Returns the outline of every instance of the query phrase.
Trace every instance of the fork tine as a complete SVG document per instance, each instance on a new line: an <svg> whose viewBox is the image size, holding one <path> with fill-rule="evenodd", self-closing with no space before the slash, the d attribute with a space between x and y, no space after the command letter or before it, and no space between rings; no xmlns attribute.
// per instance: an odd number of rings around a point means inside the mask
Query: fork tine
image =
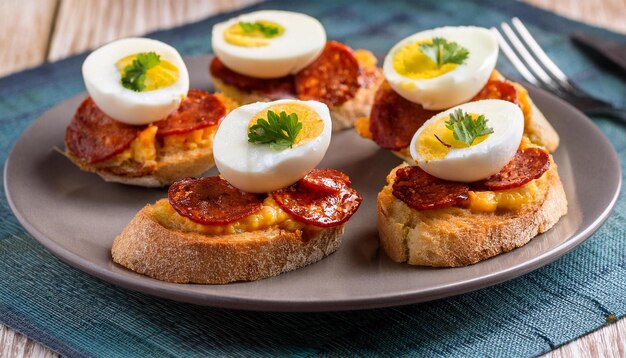
<svg viewBox="0 0 626 358"><path fill-rule="evenodd" d="M513 25L523 39L539 60L546 68L550 73L560 81L568 85L569 85L569 79L548 56L527 29L518 17L514 17L511 21Z"/></svg>
<svg viewBox="0 0 626 358"><path fill-rule="evenodd" d="M519 38L508 24L503 22L501 23L501 27L504 33L513 46L529 68L537 75L539 80L549 87L554 89L558 89L557 85L553 79L549 76L537 62L527 49L523 44Z"/></svg>
<svg viewBox="0 0 626 358"><path fill-rule="evenodd" d="M499 44L499 46L502 51L511 63L526 80L531 83L535 85L539 85L539 84L536 78L526 67L520 60L515 53L504 39L498 30L494 27L492 27L491 30L496 36Z"/></svg>

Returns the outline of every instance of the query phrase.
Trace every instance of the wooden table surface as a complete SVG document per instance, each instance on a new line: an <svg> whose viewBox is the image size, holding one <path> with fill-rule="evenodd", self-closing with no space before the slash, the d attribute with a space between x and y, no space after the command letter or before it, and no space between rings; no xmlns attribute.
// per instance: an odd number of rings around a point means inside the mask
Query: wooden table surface
<svg viewBox="0 0 626 358"><path fill-rule="evenodd" d="M45 61L55 61L97 46L118 38L142 34L195 21L220 12L234 9L260 1L255 0L162 0L158 2L147 0L1 0L0 5L0 41L0 76L38 65ZM626 34L626 0L599 0L591 1L569 0L524 0L527 2L571 18ZM598 356L609 357L626 357L626 318L615 322L607 322L606 326L547 354L546 357ZM58 355L40 344L0 324L0 357L57 357Z"/></svg>

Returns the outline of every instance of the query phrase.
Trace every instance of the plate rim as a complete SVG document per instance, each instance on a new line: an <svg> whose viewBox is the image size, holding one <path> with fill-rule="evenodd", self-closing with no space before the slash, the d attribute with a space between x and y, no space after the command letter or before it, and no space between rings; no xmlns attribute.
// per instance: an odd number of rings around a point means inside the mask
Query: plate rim
<svg viewBox="0 0 626 358"><path fill-rule="evenodd" d="M196 292L182 291L174 286L164 286L162 282L146 276L139 280L132 276L123 275L92 262L64 248L55 241L42 233L17 210L11 193L8 189L8 169L12 166L14 150L20 141L30 132L40 119L63 103L85 95L84 91L57 103L42 114L26 128L12 146L4 165L3 184L7 202L13 214L26 231L57 258L71 266L99 279L124 288L167 299L202 305L225 308L257 311L310 312L339 311L356 310L389 307L429 301L469 292L497 284L523 275L555 261L575 248L597 231L608 218L615 206L620 194L622 183L621 167L618 155L610 141L591 119L562 99L536 86L524 84L550 99L579 113L593 130L608 144L611 154L611 161L617 163L617 184L609 203L593 222L577 234L571 235L554 248L514 266L485 275L425 290L367 297L351 298L323 301L287 300L280 301L272 299L237 297L225 296L217 292ZM204 56L185 57L186 60L208 57Z"/></svg>

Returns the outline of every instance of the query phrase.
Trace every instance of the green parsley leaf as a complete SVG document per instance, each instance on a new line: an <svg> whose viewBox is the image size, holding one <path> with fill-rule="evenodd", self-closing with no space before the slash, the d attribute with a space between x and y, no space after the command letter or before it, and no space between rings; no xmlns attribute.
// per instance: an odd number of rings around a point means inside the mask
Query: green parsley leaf
<svg viewBox="0 0 626 358"><path fill-rule="evenodd" d="M461 64L469 57L469 51L455 42L448 42L445 38L436 37L432 39L432 43L424 43L419 46L421 52L428 57L440 67L443 65L448 63Z"/></svg>
<svg viewBox="0 0 626 358"><path fill-rule="evenodd" d="M467 113L463 113L462 109L458 109L450 114L450 120L446 121L445 124L447 128L453 131L453 135L455 139L463 142L471 146L475 139L481 136L493 133L493 129L487 126L488 120L482 115L475 119Z"/></svg>
<svg viewBox="0 0 626 358"><path fill-rule="evenodd" d="M259 21L255 22L246 22L240 21L239 24L245 33L250 33L256 31L258 31L262 33L264 37L270 38L274 37L278 35L280 31L279 27L269 24L265 24Z"/></svg>
<svg viewBox="0 0 626 358"><path fill-rule="evenodd" d="M160 56L153 52L147 52L145 53L139 53L132 63L124 68L124 74L121 79L122 86L131 90L139 92L143 91L145 87L146 73L148 70L156 66L160 63Z"/></svg>
<svg viewBox="0 0 626 358"><path fill-rule="evenodd" d="M257 121L254 125L249 128L248 137L248 141L252 143L269 145L272 150L277 151L281 151L285 149L293 147L297 136L303 125L298 120L297 113L292 113L288 115L283 110L279 115L270 110L267 115L267 120L262 118Z"/></svg>

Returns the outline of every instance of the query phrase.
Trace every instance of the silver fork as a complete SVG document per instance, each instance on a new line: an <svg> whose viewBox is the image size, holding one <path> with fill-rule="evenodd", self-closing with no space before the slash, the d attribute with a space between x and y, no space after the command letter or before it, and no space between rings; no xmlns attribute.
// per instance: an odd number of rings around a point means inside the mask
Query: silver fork
<svg viewBox="0 0 626 358"><path fill-rule="evenodd" d="M501 50L526 81L554 93L587 114L596 114L605 115L626 122L626 109L619 107L590 95L572 82L546 54L518 17L514 17L511 21L513 28L505 22L501 23L502 34L495 28L491 29L497 36Z"/></svg>

